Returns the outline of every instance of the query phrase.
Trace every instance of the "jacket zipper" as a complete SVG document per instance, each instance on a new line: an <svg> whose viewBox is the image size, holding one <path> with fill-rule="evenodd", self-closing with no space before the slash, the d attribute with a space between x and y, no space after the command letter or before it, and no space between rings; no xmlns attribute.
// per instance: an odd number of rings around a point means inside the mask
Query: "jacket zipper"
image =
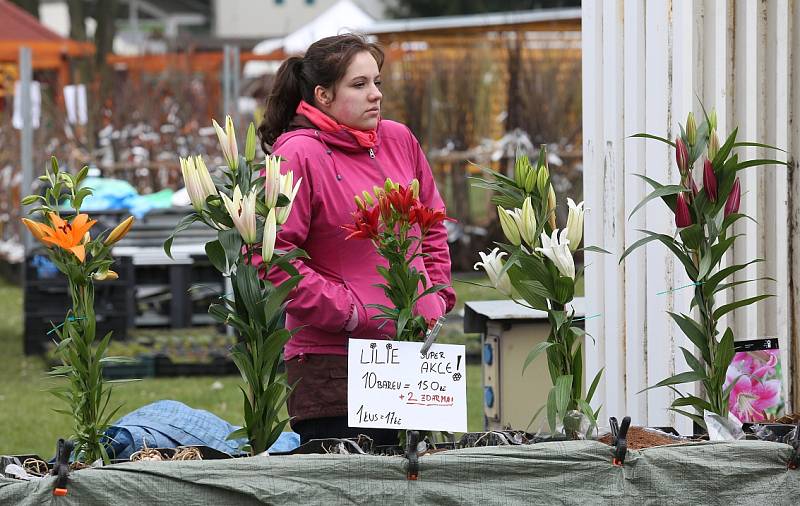
<svg viewBox="0 0 800 506"><path fill-rule="evenodd" d="M368 154L370 158L373 162L375 166L378 170L381 175L383 181L385 181L387 177L381 165L377 159L376 158L373 148L368 148Z"/></svg>

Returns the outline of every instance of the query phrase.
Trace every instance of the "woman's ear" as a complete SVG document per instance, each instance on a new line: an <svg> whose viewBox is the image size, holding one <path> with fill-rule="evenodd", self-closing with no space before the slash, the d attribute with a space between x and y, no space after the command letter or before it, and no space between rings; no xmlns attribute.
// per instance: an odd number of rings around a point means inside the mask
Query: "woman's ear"
<svg viewBox="0 0 800 506"><path fill-rule="evenodd" d="M317 85L314 90L314 95L315 101L317 106L321 108L327 108L332 103L332 98L330 90L319 85Z"/></svg>

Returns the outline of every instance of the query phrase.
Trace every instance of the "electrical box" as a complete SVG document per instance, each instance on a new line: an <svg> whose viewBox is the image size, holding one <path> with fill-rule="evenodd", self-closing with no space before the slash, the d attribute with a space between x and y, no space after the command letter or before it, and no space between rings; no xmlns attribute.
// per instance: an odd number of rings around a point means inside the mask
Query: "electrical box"
<svg viewBox="0 0 800 506"><path fill-rule="evenodd" d="M544 353L531 363L523 376L523 365L530 351L539 343L548 339L550 326L546 313L524 307L510 300L494 301L473 301L465 303L464 333L481 333L482 354L484 426L486 430L500 430L504 429L527 430L533 416L545 404L552 384ZM575 317L585 317L583 298L576 298L571 306L575 309ZM583 328L583 319L574 324ZM539 420L546 419L543 412ZM536 423L530 430L538 428Z"/></svg>

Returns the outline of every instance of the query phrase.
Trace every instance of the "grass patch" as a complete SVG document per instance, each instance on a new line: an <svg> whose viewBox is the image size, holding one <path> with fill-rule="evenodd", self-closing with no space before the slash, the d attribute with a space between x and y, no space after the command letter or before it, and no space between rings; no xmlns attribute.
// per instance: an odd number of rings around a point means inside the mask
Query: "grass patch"
<svg viewBox="0 0 800 506"><path fill-rule="evenodd" d="M53 408L63 408L62 402L46 391L59 380L46 378L46 364L39 356L28 357L23 354L22 341L23 320L22 291L20 287L7 285L0 281L0 347L3 351L3 365L0 369L0 454L36 453L47 459L53 456L57 439L72 434L71 419L64 415L53 412ZM123 404L120 414L128 413L142 406L158 400L169 399L180 401L194 408L205 409L233 424L241 425L243 405L242 395L238 387L242 382L238 376L219 377L152 378L116 385L112 398L112 405ZM468 394L468 425L470 432L483 429L481 369L479 364L469 364L467 368ZM171 330L170 334L181 334Z"/></svg>

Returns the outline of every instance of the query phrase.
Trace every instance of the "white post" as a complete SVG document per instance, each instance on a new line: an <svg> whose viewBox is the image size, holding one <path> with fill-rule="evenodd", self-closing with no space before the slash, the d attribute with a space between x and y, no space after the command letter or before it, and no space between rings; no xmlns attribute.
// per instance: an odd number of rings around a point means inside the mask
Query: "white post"
<svg viewBox="0 0 800 506"><path fill-rule="evenodd" d="M21 195L27 195L31 190L33 178L33 126L31 92L32 80L32 52L30 47L22 46L19 50L19 66L20 82L19 91L21 95L20 100L22 116L21 145L21 156L22 180ZM23 243L25 247L26 255L32 244L31 234L23 233Z"/></svg>

